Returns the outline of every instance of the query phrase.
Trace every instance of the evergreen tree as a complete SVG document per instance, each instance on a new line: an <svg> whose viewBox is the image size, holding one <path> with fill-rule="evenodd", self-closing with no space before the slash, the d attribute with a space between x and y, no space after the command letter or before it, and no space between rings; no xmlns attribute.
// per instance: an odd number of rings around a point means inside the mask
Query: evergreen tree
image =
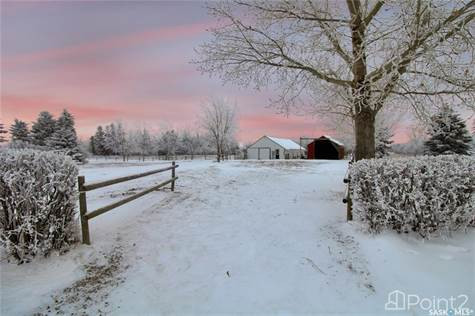
<svg viewBox="0 0 475 316"><path fill-rule="evenodd" d="M114 123L110 123L112 124L106 126L104 136L104 145L106 152L107 155L112 155L118 153L118 144L117 137L116 128Z"/></svg>
<svg viewBox="0 0 475 316"><path fill-rule="evenodd" d="M92 154L95 155L97 154L95 145L95 141L94 136L91 136L89 140L89 149Z"/></svg>
<svg viewBox="0 0 475 316"><path fill-rule="evenodd" d="M429 129L429 134L430 138L425 142L426 152L431 155L440 155L455 154L470 155L470 145L472 138L467 129L465 122L455 113L453 109L448 106L443 106L439 112L432 117Z"/></svg>
<svg viewBox="0 0 475 316"><path fill-rule="evenodd" d="M55 131L56 122L52 115L48 111L44 111L39 114L37 121L33 123L30 135L31 142L35 145L42 146L47 146L46 141L52 136Z"/></svg>
<svg viewBox="0 0 475 316"><path fill-rule="evenodd" d="M7 132L7 130L5 129L3 124L1 122L0 124L0 143L5 142L6 142L6 138L4 134L8 133Z"/></svg>
<svg viewBox="0 0 475 316"><path fill-rule="evenodd" d="M14 123L11 125L10 130L11 138L12 142L25 142L25 143L29 141L29 135L28 137L29 132L27 123L23 121L16 119L15 119Z"/></svg>
<svg viewBox="0 0 475 316"><path fill-rule="evenodd" d="M107 150L105 144L105 134L103 130L102 126L98 126L95 134L91 140L91 142L93 141L94 143L90 145L93 146L94 150L93 154L100 155L105 155L107 154Z"/></svg>
<svg viewBox="0 0 475 316"><path fill-rule="evenodd" d="M386 127L380 127L376 132L376 144L375 151L376 149L375 156L377 158L381 158L388 155L391 148L391 144L394 142L391 139L393 136L392 132L390 128L385 126Z"/></svg>
<svg viewBox="0 0 475 316"><path fill-rule="evenodd" d="M56 125L55 131L47 141L46 143L48 147L57 150L65 151L67 155L71 156L74 160L82 162L84 160L84 156L79 147L76 131L74 127L74 118L67 110L63 110L62 115L58 119Z"/></svg>

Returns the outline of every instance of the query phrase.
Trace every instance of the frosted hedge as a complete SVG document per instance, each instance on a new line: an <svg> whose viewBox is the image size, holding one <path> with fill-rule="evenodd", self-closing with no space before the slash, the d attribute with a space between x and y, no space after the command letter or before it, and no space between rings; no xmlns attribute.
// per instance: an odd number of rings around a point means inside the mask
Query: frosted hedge
<svg viewBox="0 0 475 316"><path fill-rule="evenodd" d="M27 261L37 255L47 255L54 250L62 251L77 239L77 226L75 222L76 202L76 182L78 171L71 158L62 154L26 149L21 150L13 149L0 150L0 244L6 249L7 255L14 257L20 262Z"/></svg>
<svg viewBox="0 0 475 316"><path fill-rule="evenodd" d="M380 232L384 229L393 229L399 232L406 232L415 231L425 238L433 236L448 236L452 232L465 229L469 226L475 226L475 159L472 157L456 155L446 156L425 156L401 159L384 158L380 159L362 160L355 163L350 170L354 217L364 223L368 231L374 233Z"/></svg>

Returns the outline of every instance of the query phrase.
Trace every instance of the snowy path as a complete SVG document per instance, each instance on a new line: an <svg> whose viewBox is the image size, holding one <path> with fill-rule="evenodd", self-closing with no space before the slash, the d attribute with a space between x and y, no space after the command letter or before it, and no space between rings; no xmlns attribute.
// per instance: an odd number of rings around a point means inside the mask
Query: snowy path
<svg viewBox="0 0 475 316"><path fill-rule="evenodd" d="M332 169L314 165L300 164L296 167L246 168L246 164L237 163L231 168L213 167L206 169L201 173L185 175L180 183L178 196L172 204L150 209L151 214L158 210L158 217L146 216L146 224L140 232L131 227L130 233L138 233L134 239L142 241L135 248L137 264L130 272L131 278L115 295L123 302L128 299L136 303L120 307L125 312L159 310L163 312L225 313L230 312L310 312L321 303L315 297L323 295L331 280L316 268L321 264L323 269L329 263L321 260L327 256L328 248L318 248L319 228L335 217L342 190L341 179L341 167L337 168L337 174L330 174ZM315 181L318 176L323 177L319 181Z"/></svg>
<svg viewBox="0 0 475 316"><path fill-rule="evenodd" d="M13 314L84 311L88 313L135 314L225 314L233 313L260 314L327 314L332 312L382 315L388 292L397 289L428 295L469 294L473 304L473 283L469 276L474 276L474 257L473 234L459 236L449 242L437 241L426 243L388 233L374 238L358 232L357 225L345 223L345 206L341 203L344 187L342 181L347 165L345 161L226 162L218 165L209 161L181 162L176 192L164 191L154 193L91 221L92 247L78 246L68 254L43 260L25 266L2 265L2 308L5 314ZM91 181L154 169L155 164L139 164L135 166L90 165L81 171ZM132 184L122 184L90 196L90 210L118 196L119 191L148 187L159 178L137 180ZM14 298L29 296L36 298L19 305Z"/></svg>

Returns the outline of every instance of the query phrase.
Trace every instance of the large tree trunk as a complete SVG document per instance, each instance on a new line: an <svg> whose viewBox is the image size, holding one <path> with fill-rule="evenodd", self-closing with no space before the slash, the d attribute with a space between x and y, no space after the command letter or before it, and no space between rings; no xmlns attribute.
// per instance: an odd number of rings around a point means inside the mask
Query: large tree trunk
<svg viewBox="0 0 475 316"><path fill-rule="evenodd" d="M374 137L375 131L375 112L368 107L371 91L370 84L366 79L367 74L366 51L365 43L366 33L366 25L362 13L361 2L358 0L346 0L351 17L351 32L352 46L354 61L352 65L353 83L352 87L354 100L355 122L355 141L356 145L354 157L357 160L368 158L374 158L375 154L375 141Z"/></svg>
<svg viewBox="0 0 475 316"><path fill-rule="evenodd" d="M356 161L363 159L374 158L375 156L375 112L370 109L362 109L355 117L355 141L356 145L355 150L354 157Z"/></svg>

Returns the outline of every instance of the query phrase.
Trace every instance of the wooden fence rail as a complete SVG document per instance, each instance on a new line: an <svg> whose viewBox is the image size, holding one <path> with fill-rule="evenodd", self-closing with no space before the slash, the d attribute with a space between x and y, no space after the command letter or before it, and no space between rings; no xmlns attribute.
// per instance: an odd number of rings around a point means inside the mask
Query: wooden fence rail
<svg viewBox="0 0 475 316"><path fill-rule="evenodd" d="M85 184L85 176L78 176L79 204L82 236L82 243L90 245L89 220L120 206L139 198L171 183L171 191L174 191L175 187L175 182L178 178L175 173L175 169L179 167L173 160L172 166L151 171L104 181L89 184ZM86 192L112 185L163 172L171 169L171 178L157 185L121 200L89 212L87 210L87 203Z"/></svg>

